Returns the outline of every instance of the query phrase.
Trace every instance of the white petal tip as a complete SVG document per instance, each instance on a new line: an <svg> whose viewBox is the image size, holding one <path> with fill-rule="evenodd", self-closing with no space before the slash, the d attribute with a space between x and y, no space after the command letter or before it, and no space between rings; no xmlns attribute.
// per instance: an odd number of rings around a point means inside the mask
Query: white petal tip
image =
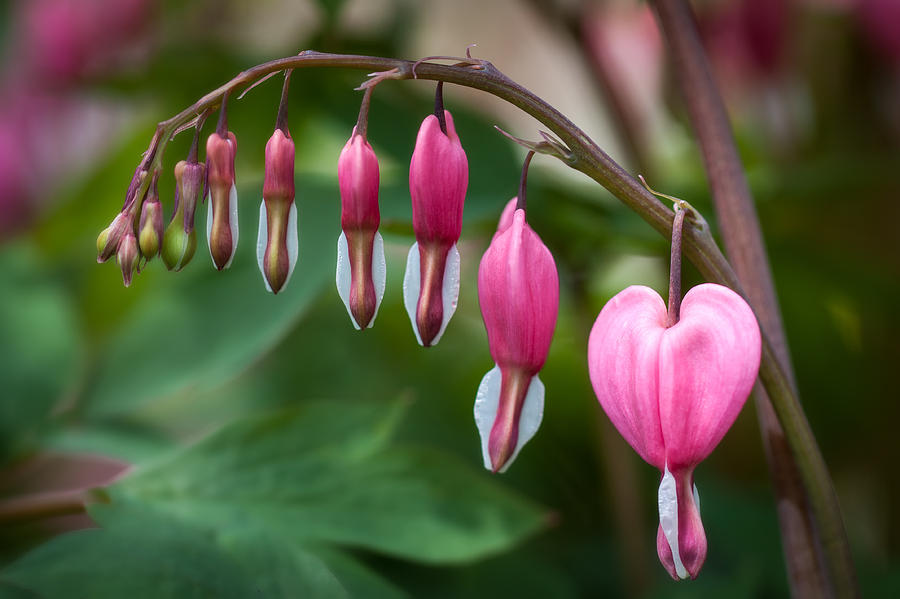
<svg viewBox="0 0 900 599"><path fill-rule="evenodd" d="M489 439L498 410L502 376L500 368L496 366L483 377L479 386L474 407L474 417L481 441L483 462L486 469L493 471L492 461L489 452ZM511 456L497 472L504 473L515 460L523 446L534 437L542 421L544 404L545 387L536 374L531 380L520 415L516 446Z"/></svg>
<svg viewBox="0 0 900 599"><path fill-rule="evenodd" d="M442 292L443 315L441 327L432 341L431 346L436 345L443 335L452 316L457 309L460 285L460 255L456 244L453 244L448 253L445 265ZM408 256L403 286L404 300L404 305L409 316L418 344L424 347L416 322L416 312L421 289L420 259L417 242L411 246Z"/></svg>

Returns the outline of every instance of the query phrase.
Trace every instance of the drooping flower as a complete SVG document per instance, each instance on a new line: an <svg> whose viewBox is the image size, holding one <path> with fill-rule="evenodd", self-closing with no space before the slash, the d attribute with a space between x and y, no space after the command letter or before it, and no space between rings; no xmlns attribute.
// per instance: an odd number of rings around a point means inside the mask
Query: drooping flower
<svg viewBox="0 0 900 599"><path fill-rule="evenodd" d="M298 256L297 209L294 200L295 194L294 177L295 147L287 126L287 103L290 75L289 70L286 74L275 130L267 143L265 151L265 177L260 211L257 247L257 259L267 290L276 295L287 283L293 272Z"/></svg>
<svg viewBox="0 0 900 599"><path fill-rule="evenodd" d="M232 131L213 132L207 140L208 188L208 209L206 230L209 250L215 266L219 271L229 267L233 259L237 247L239 234L237 196L234 165L236 149L236 137Z"/></svg>
<svg viewBox="0 0 900 599"><path fill-rule="evenodd" d="M338 239L337 254L336 285L356 330L372 327L384 294L386 282L386 268L383 239L377 229L380 223L380 215L378 201L379 179L379 168L377 158L371 146L355 126L352 135L342 150L338 162L338 175L342 205L341 224L342 232Z"/></svg>
<svg viewBox="0 0 900 599"><path fill-rule="evenodd" d="M480 264L478 276L478 294L491 354L496 366L484 376L478 390L474 409L476 424L481 437L485 469L503 473L516 457L524 444L534 436L542 420L544 399L544 385L537 376L546 361L557 318L559 293L557 269L551 253L527 223L524 208L515 209L517 199L513 199L504 211L497 231Z"/></svg>
<svg viewBox="0 0 900 599"><path fill-rule="evenodd" d="M456 244L461 234L463 208L468 180L468 165L466 156L455 130L452 116L440 105L436 111L441 117L434 115L427 116L420 127L411 161L409 178L412 206L413 224L416 240L409 252L404 282L404 303L418 341L423 346L432 346L439 341L456 307L459 293L459 254Z"/></svg>
<svg viewBox="0 0 900 599"><path fill-rule="evenodd" d="M667 306L656 292L644 286L632 286L619 293L603 307L591 331L588 348L588 361L590 376L597 398L617 430L642 458L663 473L658 495L660 522L657 538L659 558L674 579L695 578L706 558L707 544L699 509L699 496L694 480L694 468L710 454L734 422L755 382L760 360L761 335L753 311L740 296L728 288L714 284L702 284L690 290L681 304L679 320L667 328Z"/></svg>

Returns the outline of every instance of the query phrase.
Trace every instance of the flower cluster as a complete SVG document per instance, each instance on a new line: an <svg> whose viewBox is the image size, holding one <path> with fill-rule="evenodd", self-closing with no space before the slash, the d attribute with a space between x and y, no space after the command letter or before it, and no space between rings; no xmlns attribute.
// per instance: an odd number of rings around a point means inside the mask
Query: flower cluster
<svg viewBox="0 0 900 599"><path fill-rule="evenodd" d="M656 291L638 285L625 289L604 306L591 330L587 354L590 378L598 400L616 428L642 458L660 470L658 555L674 579L696 577L708 552L693 472L725 435L739 413L755 381L760 359L761 335L752 310L737 293L719 285L706 284L695 287L682 300L680 287L681 229L689 206L679 201L674 219L668 308ZM543 418L545 388L538 375L547 359L559 308L559 277L553 256L528 221L525 186L533 149L525 159L518 195L507 204L478 270L478 296L494 366L480 381L473 410L485 468L503 473L535 434ZM232 263L238 242L238 209L234 167L237 139L228 129L224 95L217 130L208 137L206 151L208 166L198 160L199 135L205 115L199 117L189 156L175 166L175 210L165 231L157 187L158 172L148 173L144 164L135 171L122 211L97 240L99 262L115 254L127 287L144 262L159 253L169 270L180 270L191 260L196 248L194 217L198 200L208 199L207 242L214 266L221 271ZM434 113L423 119L408 168L415 242L409 250L402 294L416 340L425 348L439 342L457 306L460 284L459 243L468 178L468 162L451 115L443 106L442 87L438 82ZM354 327L359 330L372 327L385 293L386 261L380 227L378 159L367 138L367 119L373 85L366 88L358 120L337 161L341 208L341 231L337 243L336 287ZM285 78L275 129L265 147L265 176L259 218L257 261L266 289L275 295L289 283L299 255L294 178L295 147L286 121L290 71Z"/></svg>

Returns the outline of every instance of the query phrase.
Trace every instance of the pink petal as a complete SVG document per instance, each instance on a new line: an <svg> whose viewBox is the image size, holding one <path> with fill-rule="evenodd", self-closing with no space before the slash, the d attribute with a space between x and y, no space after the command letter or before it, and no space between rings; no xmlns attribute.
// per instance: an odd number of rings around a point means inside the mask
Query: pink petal
<svg viewBox="0 0 900 599"><path fill-rule="evenodd" d="M466 156L455 130L450 112L445 111L447 134L442 133L437 116L430 115L424 119L419 131L410 164L409 182L412 201L413 226L418 242L442 242L448 246L458 241L461 233L463 209L468 180L468 165Z"/></svg>
<svg viewBox="0 0 900 599"><path fill-rule="evenodd" d="M557 269L552 256L537 234L526 223L524 210L516 210L512 225L494 239L483 257L479 268L478 281L479 300L492 356L500 368L511 367L521 368L532 375L540 370L546 359L557 319L559 292Z"/></svg>
<svg viewBox="0 0 900 599"><path fill-rule="evenodd" d="M645 461L663 470L666 456L660 419L658 399L659 349L666 322L666 306L662 299L654 290L644 286L631 286L619 293L606 304L596 319L589 338L588 351L589 372L593 387L602 407L618 431Z"/></svg>
<svg viewBox="0 0 900 599"><path fill-rule="evenodd" d="M695 465L707 457L732 425L750 392L758 373L761 340L758 325L752 310L740 296L728 288L713 284L703 284L691 289L683 300L679 322L665 331L659 350L659 413L669 469L673 471Z"/></svg>

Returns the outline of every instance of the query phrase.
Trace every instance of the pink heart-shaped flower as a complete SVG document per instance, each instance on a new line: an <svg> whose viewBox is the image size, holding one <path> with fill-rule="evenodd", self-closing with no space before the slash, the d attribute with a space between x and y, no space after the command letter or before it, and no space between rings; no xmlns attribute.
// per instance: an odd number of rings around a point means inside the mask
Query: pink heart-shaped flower
<svg viewBox="0 0 900 599"><path fill-rule="evenodd" d="M697 464L708 456L734 422L752 388L758 372L761 347L760 333L753 311L741 297L727 287L707 283L691 289L683 299L679 323L667 328L666 304L654 290L641 286L628 287L607 303L596 320L589 339L588 356L590 377L599 402L617 429L642 458L664 473L659 492L660 523L659 555L669 571L675 578L695 577L705 559L706 542L699 516L698 499L692 473Z"/></svg>

